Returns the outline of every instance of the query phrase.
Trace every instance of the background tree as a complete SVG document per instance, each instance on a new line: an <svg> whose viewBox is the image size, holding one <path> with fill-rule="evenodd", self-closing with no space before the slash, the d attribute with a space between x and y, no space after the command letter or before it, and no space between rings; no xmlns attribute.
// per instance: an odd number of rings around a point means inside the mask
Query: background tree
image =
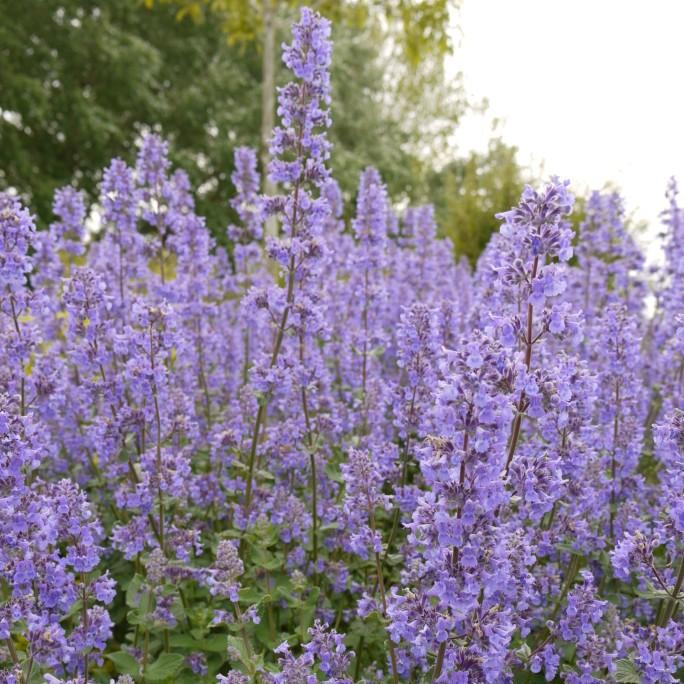
<svg viewBox="0 0 684 684"><path fill-rule="evenodd" d="M113 155L131 159L136 135L151 125L173 139L173 162L185 166L200 191L200 204L211 221L226 222L225 183L231 168L231 140L253 141L254 120L258 118L258 65L248 51L240 55L226 45L219 28L208 24L199 28L177 22L172 11L162 11L153 16L136 0L26 0L17 12L15 2L0 0L0 112L0 153L1 185L13 187L28 198L43 219L49 218L53 189L73 180L92 196L99 178L99 171Z"/></svg>
<svg viewBox="0 0 684 684"><path fill-rule="evenodd" d="M33 206L44 224L50 220L53 189L73 182L94 197L102 169L114 155L131 161L135 153L132 148L140 134L152 127L170 139L172 163L187 169L197 193L198 206L219 241L225 240L225 226L233 219L228 203L234 148L239 145L259 146L269 125L262 122L264 53L259 40L264 3L232 3L249 9L227 13L227 1L174 3L137 0L24 0L19 6L10 0L0 0L0 188L14 187ZM448 140L468 104L458 78L447 79L442 58L448 49L448 2L345 3L321 0L315 3L338 20L334 29L332 167L348 201L354 198L360 171L369 164L378 168L395 202L436 201L441 208L453 187L441 181L441 168L460 167ZM459 213L439 213L450 235L464 248L456 228L475 234L483 210L477 198L466 197ZM279 3L274 38L277 47L291 18L297 13L294 4ZM285 78L276 48L275 84ZM457 193L480 193L474 182ZM471 164L487 163L487 154L470 159ZM510 204L491 199L497 210ZM473 206L474 221L464 212Z"/></svg>
<svg viewBox="0 0 684 684"><path fill-rule="evenodd" d="M516 148L508 145L499 139L493 139L485 153L472 152L466 158L453 160L438 171L429 174L429 194L435 206L436 215L440 231L453 241L456 254L466 256L473 265L486 245L492 233L499 229L500 223L494 215L504 207L514 206L526 180L524 173L516 160Z"/></svg>
<svg viewBox="0 0 684 684"><path fill-rule="evenodd" d="M275 91L278 68L277 40L287 29L300 6L307 5L319 11L337 26L343 23L357 30L369 25L377 27L381 21L384 28L383 44L390 47L394 61L411 68L413 77L407 81L400 76L403 91L415 94L426 85L426 76L433 81L442 76L443 59L452 50L449 28L450 14L457 6L456 0L388 0L382 3L332 0L157 0L144 0L146 7L153 8L156 3L178 6L177 18L181 20L188 17L198 23L218 21L230 44L255 44L261 56L261 152L262 168L266 168L268 160L268 143L275 121ZM419 79L414 76L420 65L424 67Z"/></svg>
<svg viewBox="0 0 684 684"><path fill-rule="evenodd" d="M260 156L265 192L271 195L276 191L268 176L269 142L275 121L275 101L277 74L279 70L276 43L293 20L296 8L302 5L311 6L333 21L334 26L341 27L345 25L355 31L364 31L365 37L372 35L380 40L372 44L385 46L384 72L376 76L373 93L385 93L386 103L410 105L396 108L402 110L401 121L414 124L412 132L416 134L415 120L410 115L420 102L420 124L424 126L428 118L436 122L437 117L428 115L425 105L429 100L426 94L437 84L441 85L441 98L431 99L432 103L441 103L440 112L453 122L460 111L460 99L445 97L443 73L444 58L451 50L449 30L450 9L455 9L456 0L389 0L383 3L335 0L158 0L162 4L169 4L179 7L177 18L191 17L196 23L219 21L229 43L254 45L261 54L261 103ZM341 82L345 98L352 92L360 72L353 72L353 78ZM271 219L267 224L267 231L273 233L276 227ZM366 59L361 71L370 63L368 50L363 50ZM156 0L145 0L146 6L153 8ZM382 37L377 35L381 24L384 29ZM427 136L419 135L421 141L427 141ZM392 65L401 65L397 71ZM341 62L338 49L337 62ZM437 143L437 135L431 138Z"/></svg>

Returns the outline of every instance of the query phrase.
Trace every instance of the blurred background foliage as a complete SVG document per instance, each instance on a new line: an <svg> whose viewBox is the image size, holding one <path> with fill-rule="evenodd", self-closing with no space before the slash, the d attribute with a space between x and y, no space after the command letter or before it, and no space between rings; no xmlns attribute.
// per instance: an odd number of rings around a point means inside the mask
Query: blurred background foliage
<svg viewBox="0 0 684 684"><path fill-rule="evenodd" d="M233 149L240 144L260 148L262 164L268 160L264 133L272 127L275 87L286 79L280 61L280 45L301 2L278 0L21 0L0 0L0 188L13 188L28 200L44 224L50 220L53 189L72 182L94 198L102 169L114 155L133 161L137 136L152 127L170 140L172 161L188 171L198 195L198 206L219 242L225 242L225 227L232 218L228 204ZM396 204L434 202L442 233L453 238L456 252L474 261L498 225L492 214L515 204L526 175L516 161L516 149L494 139L486 152L461 155L453 145L453 134L470 106L459 79L445 71L455 9L449 0L403 0L371 1L315 0L308 2L334 21L332 166L351 211L359 174L366 165L378 167Z"/></svg>

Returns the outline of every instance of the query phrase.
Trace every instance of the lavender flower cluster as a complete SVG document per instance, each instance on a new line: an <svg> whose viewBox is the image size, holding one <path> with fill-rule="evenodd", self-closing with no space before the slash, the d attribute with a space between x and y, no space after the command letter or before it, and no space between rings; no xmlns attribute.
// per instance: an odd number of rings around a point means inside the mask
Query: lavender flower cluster
<svg viewBox="0 0 684 684"><path fill-rule="evenodd" d="M543 189L526 188L517 207L499 215L501 225L474 269L453 260L451 245L438 237L431 206L410 207L398 215L376 170L363 171L350 222L345 221L344 200L329 170L330 24L305 8L283 53L294 80L279 90L279 126L272 135L270 175L283 194L262 195L255 152L245 147L236 151L229 252L217 246L195 208L188 177L170 168L167 143L154 134L143 138L134 168L116 158L104 171L99 202L91 208L71 186L55 193L53 224L38 232L30 212L14 197L0 193L0 680L7 684L203 682L280 684L568 682L676 683L684 677L684 216L673 181L667 192L665 265L647 272L617 194L592 194L577 235L569 220L574 200L567 183L554 178ZM89 215L98 213L104 230L94 237L86 228ZM278 223L279 235L264 238L266 221Z"/></svg>

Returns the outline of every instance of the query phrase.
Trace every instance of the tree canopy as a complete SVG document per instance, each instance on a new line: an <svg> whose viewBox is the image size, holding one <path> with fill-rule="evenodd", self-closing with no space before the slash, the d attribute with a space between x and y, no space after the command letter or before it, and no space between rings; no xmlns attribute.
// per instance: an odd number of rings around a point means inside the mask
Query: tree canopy
<svg viewBox="0 0 684 684"><path fill-rule="evenodd" d="M456 255L466 256L473 265L489 240L492 233L498 229L500 222L494 215L504 208L515 206L525 180L523 172L516 160L516 148L507 145L499 139L493 139L485 153L474 152L461 159L456 159L437 172L430 173L429 194L435 206L437 220L442 233L452 239Z"/></svg>
<svg viewBox="0 0 684 684"><path fill-rule="evenodd" d="M232 218L228 202L234 148L239 145L259 146L262 139L262 50L258 39L260 15L225 11L230 2L144 2L140 0L24 0L19 11L11 0L0 0L0 188L12 187L30 201L44 223L50 220L53 190L71 182L95 197L101 170L114 155L132 161L136 139L145 131L153 128L171 140L172 163L185 168L198 192L198 207L219 240L225 240L224 228ZM393 0L378 10L373 3L319 3L331 13L347 12L346 20L337 22L334 29L332 167L347 200L354 198L361 169L375 165L396 201L435 201L448 234L456 240L457 249L473 258L482 242L480 217L490 205L476 196L468 176L486 166L493 187L506 184L517 168L511 149L502 168L482 155L459 161L446 144L467 104L458 79L445 80L440 57L447 49L448 2ZM278 46L299 3L277 3L281 15L274 28ZM275 84L284 82L283 66L276 59Z"/></svg>

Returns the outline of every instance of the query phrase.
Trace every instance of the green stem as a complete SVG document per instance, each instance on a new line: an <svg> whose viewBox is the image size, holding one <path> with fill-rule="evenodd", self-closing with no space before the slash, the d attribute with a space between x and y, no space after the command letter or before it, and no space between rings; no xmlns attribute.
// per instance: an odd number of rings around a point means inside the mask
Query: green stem
<svg viewBox="0 0 684 684"><path fill-rule="evenodd" d="M82 588L82 616L84 632L87 634L89 625L87 607L86 580L85 575L83 572L81 576ZM84 652L84 681L88 683L89 661L89 650L86 648Z"/></svg>
<svg viewBox="0 0 684 684"><path fill-rule="evenodd" d="M433 684L441 675L446 649L448 639L445 639L439 646L432 677ZM466 428L463 441L463 454L460 465L459 474L459 485L462 489L465 483L466 471L465 461L469 443L469 434ZM455 571L458 564L459 554L458 548L454 546L451 552L451 568ZM470 423L471 412L472 408L469 408L466 420L466 425ZM461 519L462 513L462 505L457 508L457 518Z"/></svg>
<svg viewBox="0 0 684 684"><path fill-rule="evenodd" d="M446 650L446 640L440 644L437 655L432 677L432 681L434 682L438 679L441 674L442 669Z"/></svg>
<svg viewBox="0 0 684 684"><path fill-rule="evenodd" d="M250 669L254 668L253 661L253 652L250 640L247 633L240 608L237 602L233 604L238 622L240 625L240 631L248 658L250 662ZM253 682L258 682L258 677L255 671L253 677Z"/></svg>
<svg viewBox="0 0 684 684"><path fill-rule="evenodd" d="M518 402L516 415L514 419L511 437L509 444L507 459L504 471L504 476L507 476L517 445L519 439L523 414L525 407L526 396L523 390ZM534 342L532 335L533 329L534 309L531 303L528 302L527 311L525 351L525 364L528 372L531 366L532 350ZM537 273L539 262L539 257L535 257L533 263L532 272L530 282L534 281Z"/></svg>
<svg viewBox="0 0 684 684"><path fill-rule="evenodd" d="M552 621L555 621L560 611L562 604L570 589L579 569L581 559L579 555L573 554L568 567L568 571L563 588L556 602L551 618Z"/></svg>
<svg viewBox="0 0 684 684"><path fill-rule="evenodd" d="M620 413L620 386L618 380L615 387L615 412L613 428L613 442L611 456L611 485L609 519L609 532L611 543L612 544L615 538L614 528L616 499L616 459L617 445L619 433Z"/></svg>
<svg viewBox="0 0 684 684"><path fill-rule="evenodd" d="M7 646L13 663L15 667L19 667L19 660L11 635L6 641ZM26 684L26 678L22 672L20 675L20 684Z"/></svg>
<svg viewBox="0 0 684 684"><path fill-rule="evenodd" d="M368 345L368 299L369 277L369 271L367 267L364 274L364 307L362 313L362 326L364 338L363 345L362 370L362 414L363 418L362 429L362 434L366 433L368 425L367 387L367 367Z"/></svg>
<svg viewBox="0 0 684 684"><path fill-rule="evenodd" d="M165 552L164 514L165 516L163 494L161 486L162 470L162 463L161 444L162 440L161 429L161 419L156 381L154 378L156 368L154 351L153 346L153 334L152 325L150 325L150 344L149 348L152 373L153 377L152 386L153 401L155 414L156 444L156 461L158 484L157 482L159 526L158 528L159 540L162 552Z"/></svg>
<svg viewBox="0 0 684 684"><path fill-rule="evenodd" d="M682 559L677 579L670 598L667 603L667 605L663 612L662 620L660 626L665 626L672 617L678 604L678 597L684 582L684 559Z"/></svg>
<svg viewBox="0 0 684 684"><path fill-rule="evenodd" d="M380 555L377 551L375 554L376 569L383 608L383 616L386 620L387 612L387 605L381 559ZM392 670L392 676L393 684L398 684L398 671L394 647L390 633L387 630L387 640L391 666ZM369 505L369 515L372 532L374 536L376 532L375 514Z"/></svg>
<svg viewBox="0 0 684 684"><path fill-rule="evenodd" d="M308 399L306 386L302 386L301 391L302 406L307 433L306 438L308 444L310 459L312 496L312 549L313 571L314 582L317 584L318 539L317 530L317 479L315 453L315 445L308 403ZM300 335L299 353L300 361L304 366L304 337Z"/></svg>
<svg viewBox="0 0 684 684"><path fill-rule="evenodd" d="M356 657L354 670L353 681L355 682L358 680L360 672L362 656L365 640L364 635L361 635L356 649Z"/></svg>
<svg viewBox="0 0 684 684"><path fill-rule="evenodd" d="M392 521L392 526L383 558L383 565L386 560L391 549L392 544L398 530L401 513L399 506L395 504ZM406 439L402 453L401 461L402 463L402 471L400 485L402 489L406 484L408 473L409 452L410 442L410 433L407 433ZM409 416L412 416L413 414L418 386L414 386L409 409Z"/></svg>
<svg viewBox="0 0 684 684"><path fill-rule="evenodd" d="M294 302L294 296L296 263L294 254L290 256L288 266L286 302L277 331L269 367L274 368L279 356L284 337L290 310ZM252 501L254 470L258 442L263 421L265 417L266 409L270 397L267 395L260 401L252 435L248 464L248 474L245 492L245 505L246 513L249 513ZM298 215L298 204L301 187L301 181L297 180L294 190L292 215L290 223L290 238L295 239L297 232L297 226L300 219ZM297 153L300 157L303 130L298 131Z"/></svg>

